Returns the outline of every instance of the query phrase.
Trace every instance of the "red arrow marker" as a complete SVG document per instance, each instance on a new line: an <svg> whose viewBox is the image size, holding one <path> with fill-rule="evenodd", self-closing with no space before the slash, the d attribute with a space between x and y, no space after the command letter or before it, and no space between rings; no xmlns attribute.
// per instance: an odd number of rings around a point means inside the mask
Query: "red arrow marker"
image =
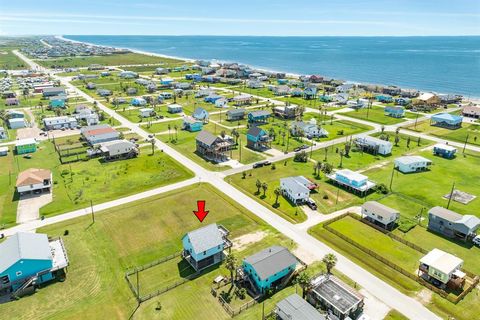
<svg viewBox="0 0 480 320"><path fill-rule="evenodd" d="M198 200L197 203L198 210L193 212L200 222L204 222L203 221L207 215L208 215L209 211L205 211L205 205L206 201L204 200Z"/></svg>

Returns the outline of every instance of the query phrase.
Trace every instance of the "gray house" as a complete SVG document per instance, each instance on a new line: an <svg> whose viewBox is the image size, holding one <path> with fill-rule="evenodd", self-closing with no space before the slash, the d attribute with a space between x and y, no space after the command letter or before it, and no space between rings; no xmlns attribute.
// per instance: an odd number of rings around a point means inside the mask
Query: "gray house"
<svg viewBox="0 0 480 320"><path fill-rule="evenodd" d="M480 226L480 219L472 215L462 215L455 212L439 206L437 206L430 209L429 214L429 218L428 229L448 237L466 241L470 238L475 236L475 232Z"/></svg>
<svg viewBox="0 0 480 320"><path fill-rule="evenodd" d="M236 121L244 119L245 115L245 109L241 108L239 109L233 109L229 110L226 112L227 120L230 121Z"/></svg>
<svg viewBox="0 0 480 320"><path fill-rule="evenodd" d="M396 222L400 216L399 211L395 209L391 208L380 203L375 201L367 201L362 205L361 209L362 217L365 216L367 220L368 220L380 226L385 229L390 230L395 226Z"/></svg>
<svg viewBox="0 0 480 320"><path fill-rule="evenodd" d="M297 294L293 294L280 301L276 304L275 313L277 315L277 319L286 320L325 320L326 318L322 315L311 305Z"/></svg>

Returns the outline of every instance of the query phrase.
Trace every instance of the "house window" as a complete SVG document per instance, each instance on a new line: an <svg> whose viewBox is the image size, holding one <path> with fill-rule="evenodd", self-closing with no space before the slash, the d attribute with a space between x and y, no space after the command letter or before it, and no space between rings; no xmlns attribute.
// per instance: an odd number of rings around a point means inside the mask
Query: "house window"
<svg viewBox="0 0 480 320"><path fill-rule="evenodd" d="M207 252L205 251L204 250L203 255L206 255Z"/></svg>
<svg viewBox="0 0 480 320"><path fill-rule="evenodd" d="M17 277L22 275L22 271L17 271L16 274Z"/></svg>

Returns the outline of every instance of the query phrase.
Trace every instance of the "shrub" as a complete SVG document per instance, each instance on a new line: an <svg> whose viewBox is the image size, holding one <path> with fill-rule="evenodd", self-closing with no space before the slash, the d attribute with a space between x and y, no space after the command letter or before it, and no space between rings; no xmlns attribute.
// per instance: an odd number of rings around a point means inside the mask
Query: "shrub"
<svg viewBox="0 0 480 320"><path fill-rule="evenodd" d="M381 183L376 186L374 190L378 193L384 194L388 194L389 191L387 186L385 184Z"/></svg>

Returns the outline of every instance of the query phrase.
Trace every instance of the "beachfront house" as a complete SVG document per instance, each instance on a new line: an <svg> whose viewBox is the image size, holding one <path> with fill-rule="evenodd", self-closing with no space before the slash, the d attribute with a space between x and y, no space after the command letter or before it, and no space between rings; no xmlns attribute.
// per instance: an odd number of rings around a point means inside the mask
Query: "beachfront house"
<svg viewBox="0 0 480 320"><path fill-rule="evenodd" d="M7 124L8 122L8 127L11 129L17 129L24 128L27 126L26 122L24 118L11 118L13 119L8 119Z"/></svg>
<svg viewBox="0 0 480 320"><path fill-rule="evenodd" d="M234 147L234 142L229 139L225 139L219 136L215 136L215 135L207 131L201 131L196 138L196 152L204 158L218 163L219 162L228 161L228 152Z"/></svg>
<svg viewBox="0 0 480 320"><path fill-rule="evenodd" d="M361 207L361 211L362 217L366 218L369 221L387 230L391 230L395 227L396 223L400 216L399 211L384 205L376 201L366 201Z"/></svg>
<svg viewBox="0 0 480 320"><path fill-rule="evenodd" d="M211 266L222 262L225 256L223 252L227 248L231 247L231 243L228 239L229 231L222 226L219 226L214 223L189 232L182 237L183 248L182 257L197 271L202 270Z"/></svg>
<svg viewBox="0 0 480 320"><path fill-rule="evenodd" d="M317 125L317 122L315 118L312 118L309 122L299 121L293 121L290 125L290 131L293 136L297 136L306 137L309 139L320 137L324 137L328 136L328 131L321 127Z"/></svg>
<svg viewBox="0 0 480 320"><path fill-rule="evenodd" d="M204 108L198 107L193 111L192 117L196 119L205 123L208 122L209 116L209 114Z"/></svg>
<svg viewBox="0 0 480 320"><path fill-rule="evenodd" d="M463 266L463 260L451 254L435 248L426 255L420 259L420 263L418 273L420 277L443 288L458 289L462 287L465 281L466 274L461 270Z"/></svg>
<svg viewBox="0 0 480 320"><path fill-rule="evenodd" d="M363 312L364 302L364 297L353 288L349 286L335 276L328 274L322 274L311 280L310 287L312 289L307 292L307 301L318 309L322 309L333 315L334 319L344 320L349 319L357 319L359 315Z"/></svg>
<svg viewBox="0 0 480 320"><path fill-rule="evenodd" d="M303 176L296 176L294 177L288 177L280 179L280 188L283 196L287 198L290 202L296 205L305 203L308 199L311 191L315 189L318 186Z"/></svg>
<svg viewBox="0 0 480 320"><path fill-rule="evenodd" d="M44 118L43 121L45 129L48 130L71 129L72 129L76 128L78 124L76 118L68 116L61 116L57 117L54 117Z"/></svg>
<svg viewBox="0 0 480 320"><path fill-rule="evenodd" d="M444 157L442 158L452 159L454 158L457 150L455 147L445 144L440 143L433 146L433 154L439 156Z"/></svg>
<svg viewBox="0 0 480 320"><path fill-rule="evenodd" d="M20 155L23 154L34 153L37 149L37 141L33 138L29 138L25 139L17 140L15 144L15 148L16 154Z"/></svg>
<svg viewBox="0 0 480 320"><path fill-rule="evenodd" d="M275 319L286 320L326 320L326 317L321 314L310 304L306 300L302 299L299 295L295 293L285 298L277 303L274 312L277 318Z"/></svg>
<svg viewBox="0 0 480 320"><path fill-rule="evenodd" d="M411 102L412 101L408 98L400 97L402 98L395 98L394 100L397 105L402 106L406 106L410 104Z"/></svg>
<svg viewBox="0 0 480 320"><path fill-rule="evenodd" d="M353 171L348 169L342 169L333 172L333 173L327 175L327 177L333 182L347 189L360 194L364 195L377 184L372 181L368 180L368 177L362 174Z"/></svg>
<svg viewBox="0 0 480 320"><path fill-rule="evenodd" d="M81 128L81 134L83 138L89 145L93 145L105 142L116 140L120 139L120 133L118 132L109 125L105 124L101 124L97 125L89 126Z"/></svg>
<svg viewBox="0 0 480 320"><path fill-rule="evenodd" d="M50 192L52 185L52 175L51 170L43 169L30 168L18 174L16 182L16 190L19 195L31 194L35 193Z"/></svg>
<svg viewBox="0 0 480 320"><path fill-rule="evenodd" d="M270 148L271 138L268 133L264 130L256 126L251 126L247 132L247 147L248 147L254 150L261 151L265 150Z"/></svg>
<svg viewBox="0 0 480 320"><path fill-rule="evenodd" d="M392 148L392 144L391 142L374 137L365 135L355 138L354 142L357 147L363 151L375 155L379 154L382 155L387 155L391 154Z"/></svg>
<svg viewBox="0 0 480 320"><path fill-rule="evenodd" d="M347 107L355 109L360 109L366 107L364 106L368 106L369 101L366 99L358 99L354 100L349 100L346 102L347 106Z"/></svg>
<svg viewBox="0 0 480 320"><path fill-rule="evenodd" d="M463 118L462 116L455 115L448 113L440 113L433 115L430 119L430 125L444 128L449 129L456 129L460 128L462 124Z"/></svg>
<svg viewBox="0 0 480 320"><path fill-rule="evenodd" d="M476 119L480 118L480 106L478 105L473 105L469 106L465 106L462 111L462 115L466 117L476 118Z"/></svg>
<svg viewBox="0 0 480 320"><path fill-rule="evenodd" d="M146 118L151 117L155 115L155 112L153 108L142 108L138 110L139 112L139 117L144 118Z"/></svg>
<svg viewBox="0 0 480 320"><path fill-rule="evenodd" d="M245 109L241 108L237 109L231 109L226 112L227 121L236 121L243 120L245 116Z"/></svg>
<svg viewBox="0 0 480 320"><path fill-rule="evenodd" d="M126 140L114 140L106 142L100 144L100 150L105 160L123 159L127 159L136 157L139 153L137 146L133 142Z"/></svg>
<svg viewBox="0 0 480 320"><path fill-rule="evenodd" d="M384 110L386 116L389 116L395 118L403 118L405 115L405 108L402 106L386 106Z"/></svg>
<svg viewBox="0 0 480 320"><path fill-rule="evenodd" d="M184 116L183 119L182 125L182 129L191 132L197 132L202 130L203 126L203 122L195 119L195 118L188 116Z"/></svg>
<svg viewBox="0 0 480 320"><path fill-rule="evenodd" d="M387 86L382 89L382 93L394 96L400 95L401 91L401 88L396 86Z"/></svg>
<svg viewBox="0 0 480 320"><path fill-rule="evenodd" d="M292 274L295 272L298 262L297 258L286 248L281 246L272 246L243 259L241 275L254 293L264 294L269 288L281 287L290 279Z"/></svg>
<svg viewBox="0 0 480 320"><path fill-rule="evenodd" d="M0 291L12 292L14 295L21 294L25 288L42 284L57 278L64 278L65 274L65 270L69 263L66 251L63 242L60 238L50 240L46 234L36 233L28 233L20 232L13 235L0 244Z"/></svg>
<svg viewBox="0 0 480 320"><path fill-rule="evenodd" d="M253 111L248 113L247 118L248 118L248 122L254 124L263 124L267 122L271 115L271 112L267 110L256 110L258 111Z"/></svg>
<svg viewBox="0 0 480 320"><path fill-rule="evenodd" d="M414 98L418 96L420 92L418 90L414 89L401 89L400 96L406 98Z"/></svg>
<svg viewBox="0 0 480 320"><path fill-rule="evenodd" d="M430 209L428 213L429 218L428 229L441 234L447 237L466 241L474 237L477 231L480 227L480 219L472 215L462 215L448 209L438 206L437 206Z"/></svg>
<svg viewBox="0 0 480 320"><path fill-rule="evenodd" d="M277 106L273 108L273 111L274 115L284 119L291 119L296 117L297 111L297 107L295 106L289 105L291 106Z"/></svg>
<svg viewBox="0 0 480 320"><path fill-rule="evenodd" d="M403 173L410 173L428 170L429 167L432 163L432 161L424 157L420 156L403 156L395 159L394 164L395 169Z"/></svg>
<svg viewBox="0 0 480 320"><path fill-rule="evenodd" d="M289 94L290 92L290 87L286 85L282 85L278 86L273 86L271 87L271 91L277 96L284 96Z"/></svg>
<svg viewBox="0 0 480 320"><path fill-rule="evenodd" d="M425 106L433 107L440 103L440 100L436 94L432 93L423 93L420 95L413 101L414 105Z"/></svg>
<svg viewBox="0 0 480 320"><path fill-rule="evenodd" d="M183 111L183 107L181 105L177 104L169 104L171 105L167 105L167 112L173 114L177 113L181 113Z"/></svg>
<svg viewBox="0 0 480 320"><path fill-rule="evenodd" d="M317 94L318 90L317 87L311 86L309 86L303 90L303 98L306 100L310 100L315 99L317 98Z"/></svg>

